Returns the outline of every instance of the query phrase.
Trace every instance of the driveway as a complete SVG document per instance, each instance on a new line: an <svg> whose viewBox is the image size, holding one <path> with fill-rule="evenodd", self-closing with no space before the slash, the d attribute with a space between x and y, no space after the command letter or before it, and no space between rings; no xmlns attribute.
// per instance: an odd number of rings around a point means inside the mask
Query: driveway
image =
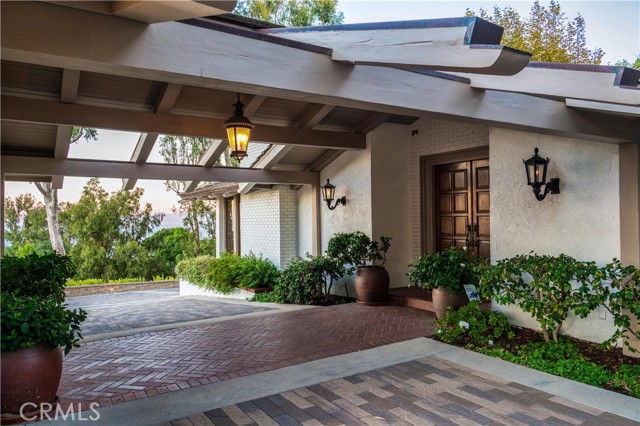
<svg viewBox="0 0 640 426"><path fill-rule="evenodd" d="M270 308L264 304L230 300L224 301L212 297L196 296L179 296L179 288L169 289L124 292L107 294L74 297L66 299L67 305L71 308L81 308L86 310L88 314L87 320L82 324L83 335L86 341L130 334L143 331L165 329L169 326L185 325L199 321L277 310L272 304Z"/></svg>

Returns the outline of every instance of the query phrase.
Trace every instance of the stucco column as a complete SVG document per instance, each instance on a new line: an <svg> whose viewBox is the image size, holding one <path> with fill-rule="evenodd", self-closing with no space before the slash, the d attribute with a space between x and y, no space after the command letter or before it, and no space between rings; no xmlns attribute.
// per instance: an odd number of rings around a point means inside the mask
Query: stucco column
<svg viewBox="0 0 640 426"><path fill-rule="evenodd" d="M217 257L220 257L222 253L226 251L226 223L225 219L226 215L226 208L225 201L224 197L221 195L216 198L217 207L216 205L216 251Z"/></svg>
<svg viewBox="0 0 640 426"><path fill-rule="evenodd" d="M638 144L626 144L620 146L619 157L620 165L619 163L620 183L619 187L620 195L620 216L621 260L624 265L631 265L640 268L640 172L639 168L640 158L640 148Z"/></svg>

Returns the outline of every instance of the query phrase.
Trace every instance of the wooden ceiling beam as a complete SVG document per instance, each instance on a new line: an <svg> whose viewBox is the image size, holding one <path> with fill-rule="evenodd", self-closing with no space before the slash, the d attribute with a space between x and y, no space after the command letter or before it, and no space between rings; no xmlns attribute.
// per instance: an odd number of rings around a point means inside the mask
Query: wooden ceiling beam
<svg viewBox="0 0 640 426"><path fill-rule="evenodd" d="M382 124L392 116L392 114L377 112L372 112L363 120L350 131L352 133L365 134L373 130Z"/></svg>
<svg viewBox="0 0 640 426"><path fill-rule="evenodd" d="M610 115L577 111L557 101L526 94L475 90L466 82L386 67L350 66L332 60L325 51L246 30L222 31L221 27L198 21L161 23L150 26L109 16L56 6L40 2L2 2L2 59L12 61L138 78L154 81L171 82L203 88L255 94L284 99L325 104L420 117L426 116L477 123L487 126L613 143L638 142L639 124L631 120ZM203 57L223 58L213 66L199 67L193 63ZM287 58L287 71L283 71L282 58ZM87 45L101 45L100 49L86 49ZM183 43L197 38L198 43Z"/></svg>
<svg viewBox="0 0 640 426"><path fill-rule="evenodd" d="M156 114L148 112L132 111L113 108L61 103L49 101L9 96L1 96L2 106L1 114L3 119L55 124L63 124L128 131L223 139L227 137L223 121L219 120L169 114ZM300 129L262 125L257 125L252 132L252 140L258 142L341 149L350 149L361 150L366 148L365 136L346 133Z"/></svg>
<svg viewBox="0 0 640 426"><path fill-rule="evenodd" d="M293 184L300 185L317 183L319 174L312 172L307 172L253 169L249 168L209 167L155 163L138 164L129 162L115 161L68 159L3 155L0 160L3 173L8 176L39 176L43 175L58 176L143 179L158 180L191 180L225 182L253 182L267 184Z"/></svg>
<svg viewBox="0 0 640 426"><path fill-rule="evenodd" d="M224 139L224 140L219 139L214 141L205 152L200 159L197 166L208 167L214 166L216 162L220 157L228 146L228 140ZM186 182L184 192L187 193L194 191L198 185L202 181L194 180Z"/></svg>
<svg viewBox="0 0 640 426"><path fill-rule="evenodd" d="M79 86L80 74L80 70L73 70L66 68L63 69L62 80L60 91L60 102L73 104L77 101L77 97ZM54 154L54 158L67 158L69 150L70 142L73 126L71 125L58 125L55 143ZM51 179L53 189L62 189L64 182L64 177L60 176L56 176Z"/></svg>
<svg viewBox="0 0 640 426"><path fill-rule="evenodd" d="M299 118L294 127L305 129L310 129L312 128L322 121L323 117L324 118L336 107L332 105L320 104L311 104L305 108L303 115Z"/></svg>
<svg viewBox="0 0 640 426"><path fill-rule="evenodd" d="M244 109L244 113L247 118L251 118L262 104L267 98L266 96L254 95L251 99L246 105Z"/></svg>
<svg viewBox="0 0 640 426"><path fill-rule="evenodd" d="M293 149L293 146L287 145L272 145L268 152L265 153L253 166L254 169L270 170L285 156ZM238 193L245 194L249 192L256 184L255 182L247 182L240 184Z"/></svg>

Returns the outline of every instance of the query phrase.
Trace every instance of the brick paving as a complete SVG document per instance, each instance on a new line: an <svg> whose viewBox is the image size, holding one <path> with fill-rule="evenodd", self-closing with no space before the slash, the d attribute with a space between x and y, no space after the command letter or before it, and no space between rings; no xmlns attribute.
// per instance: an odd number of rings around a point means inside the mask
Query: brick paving
<svg viewBox="0 0 640 426"><path fill-rule="evenodd" d="M245 402L166 422L156 426L242 426L273 425L335 426L343 425L452 426L472 425L555 426L586 426L638 426L640 423L512 382L475 371L453 363L431 357L397 365Z"/></svg>
<svg viewBox="0 0 640 426"><path fill-rule="evenodd" d="M257 303L250 304L225 303L213 298L190 296L179 296L179 289L168 290L139 291L75 297L67 299L67 305L71 308L81 307L89 313L87 319L82 325L83 335L86 337L94 335L147 327L239 315L261 311L273 310Z"/></svg>
<svg viewBox="0 0 640 426"><path fill-rule="evenodd" d="M63 375L59 391L63 406L70 403L88 403L96 401L103 406L159 394L240 377L337 355L349 353L424 336L432 335L434 314L428 312L397 306L365 307L353 303L338 306L272 314L260 317L233 319L205 325L186 327L89 342L74 350L65 358Z"/></svg>

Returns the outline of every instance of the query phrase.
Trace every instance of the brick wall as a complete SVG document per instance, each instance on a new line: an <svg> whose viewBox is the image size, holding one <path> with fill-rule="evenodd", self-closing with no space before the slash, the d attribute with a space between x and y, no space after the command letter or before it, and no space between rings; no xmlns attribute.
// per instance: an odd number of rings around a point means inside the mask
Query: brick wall
<svg viewBox="0 0 640 426"><path fill-rule="evenodd" d="M268 191L260 191L242 196L240 207L241 241L241 251L243 255L252 252L257 255L262 255L271 260L277 267L284 267L297 253L298 242L297 227L297 192L286 187Z"/></svg>
<svg viewBox="0 0 640 426"><path fill-rule="evenodd" d="M426 118L420 120L413 127L419 131L411 139L411 250L413 259L420 255L421 247L420 216L420 157L430 155L489 145L489 127L473 124Z"/></svg>

